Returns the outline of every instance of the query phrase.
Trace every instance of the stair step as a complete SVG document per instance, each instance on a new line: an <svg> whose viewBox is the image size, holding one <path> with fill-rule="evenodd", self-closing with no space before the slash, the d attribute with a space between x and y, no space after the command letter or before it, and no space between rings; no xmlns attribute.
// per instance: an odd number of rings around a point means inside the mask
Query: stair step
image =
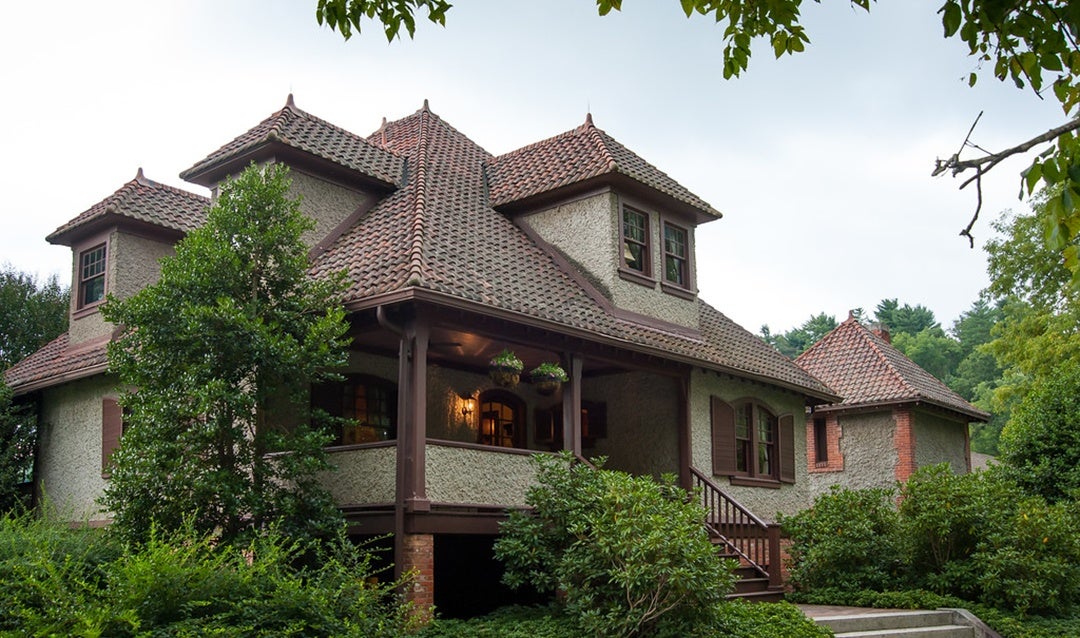
<svg viewBox="0 0 1080 638"><path fill-rule="evenodd" d="M743 578L735 582L735 593L747 593L766 590L769 585L769 578L757 577L755 578Z"/></svg>
<svg viewBox="0 0 1080 638"><path fill-rule="evenodd" d="M766 590L741 593L738 592L725 595L728 600L736 599L751 602L779 602L783 600L784 591L780 590L774 590L766 589Z"/></svg>
<svg viewBox="0 0 1080 638"><path fill-rule="evenodd" d="M827 626L835 633L871 631L875 630L929 627L952 625L953 621L952 613L947 611L917 610L913 611L885 611L870 613L834 616L828 616L815 619L817 624Z"/></svg>
<svg viewBox="0 0 1080 638"><path fill-rule="evenodd" d="M914 627L861 631L835 633L835 638L976 638L973 627L954 625L941 625L940 626Z"/></svg>

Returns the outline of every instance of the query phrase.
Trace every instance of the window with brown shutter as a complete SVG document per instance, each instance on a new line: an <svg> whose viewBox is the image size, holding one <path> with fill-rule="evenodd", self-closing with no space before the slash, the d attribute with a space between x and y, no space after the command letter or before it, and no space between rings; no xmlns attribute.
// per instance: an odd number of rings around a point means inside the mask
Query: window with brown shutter
<svg viewBox="0 0 1080 638"><path fill-rule="evenodd" d="M748 484L772 483L774 488L778 482L795 483L794 457L794 418L790 414L777 417L771 410L752 400L743 400L730 404L716 397L711 397L713 474L719 476L731 476L734 484L738 478Z"/></svg>
<svg viewBox="0 0 1080 638"><path fill-rule="evenodd" d="M731 405L714 396L711 400L713 475L730 475L736 473L736 456L735 411Z"/></svg>
<svg viewBox="0 0 1080 638"><path fill-rule="evenodd" d="M102 476L107 478L109 474L109 466L112 454L118 446L123 432L123 412L116 399L112 398L103 398L102 403L102 453L101 462Z"/></svg>

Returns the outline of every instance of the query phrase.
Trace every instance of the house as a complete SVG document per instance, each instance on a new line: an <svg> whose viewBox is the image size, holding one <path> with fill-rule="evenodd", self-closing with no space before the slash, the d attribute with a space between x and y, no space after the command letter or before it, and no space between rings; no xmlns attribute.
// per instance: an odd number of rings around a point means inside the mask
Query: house
<svg viewBox="0 0 1080 638"><path fill-rule="evenodd" d="M508 508L520 508L535 474L530 455L564 448L582 456L607 456L609 467L642 474L674 473L684 487L702 486L714 534L729 525L751 539L738 545L728 531L730 550L777 583L777 561L769 569L764 532L755 541L746 529L764 529L777 511L795 512L808 501L805 430L799 425L807 407L839 400L828 387L697 297L696 226L716 220L721 213L587 120L573 130L502 155L493 156L431 111L427 105L363 138L297 108L291 96L283 108L181 173L184 179L215 192L219 183L253 162L283 162L291 168L292 188L317 226L308 236L313 277L345 270L350 281L345 299L353 340L344 382L312 388L312 402L357 424L342 429L330 455L338 469L326 482L357 535L393 534L395 565L422 574L411 596L452 610L460 595L500 597L489 546ZM122 420L104 350L113 332L97 312L106 292L125 297L156 278L159 258L203 219L209 199L150 181L141 174L46 238L73 249L71 330L5 373L15 392L37 397L42 434L35 472L37 489L70 518L103 525L109 518L95 502L105 485L104 463L120 436ZM530 367L546 361L561 361L571 379L549 397L526 379L514 387L498 387L488 374L488 360L508 347Z"/></svg>
<svg viewBox="0 0 1080 638"><path fill-rule="evenodd" d="M797 364L843 397L841 402L813 406L806 421L808 479L814 493L820 493L834 484L852 488L893 487L897 481L905 481L917 468L947 462L956 474L972 471L969 431L970 422L986 422L991 415L974 407L891 345L889 332L880 328L871 331L850 314L849 318L794 360Z"/></svg>

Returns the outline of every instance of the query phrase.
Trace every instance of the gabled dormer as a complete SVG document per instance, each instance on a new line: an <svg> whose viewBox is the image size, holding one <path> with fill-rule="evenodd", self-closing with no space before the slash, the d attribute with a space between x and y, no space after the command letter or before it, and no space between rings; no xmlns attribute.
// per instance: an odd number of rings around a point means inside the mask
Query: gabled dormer
<svg viewBox="0 0 1080 638"><path fill-rule="evenodd" d="M125 299L160 277L160 259L173 253L174 244L188 232L204 222L210 201L205 197L146 179L140 167L135 177L112 194L57 229L46 238L52 244L68 246L72 249L71 309L69 333L70 346L109 336L112 329L101 317L99 308L109 294Z"/></svg>
<svg viewBox="0 0 1080 638"><path fill-rule="evenodd" d="M694 238L697 225L720 218L721 213L595 126L590 114L583 125L565 133L494 158L486 167L491 204L566 257L611 303L616 312L650 318L696 330L699 326Z"/></svg>
<svg viewBox="0 0 1080 638"><path fill-rule="evenodd" d="M304 235L304 240L317 252L325 250L332 241L382 198L402 185L406 178L406 165L402 158L377 144L299 109L290 94L284 107L180 174L182 179L207 187L216 196L218 185L224 180L239 173L251 163L281 162L289 166L293 195L302 196L301 211L316 222L316 227Z"/></svg>

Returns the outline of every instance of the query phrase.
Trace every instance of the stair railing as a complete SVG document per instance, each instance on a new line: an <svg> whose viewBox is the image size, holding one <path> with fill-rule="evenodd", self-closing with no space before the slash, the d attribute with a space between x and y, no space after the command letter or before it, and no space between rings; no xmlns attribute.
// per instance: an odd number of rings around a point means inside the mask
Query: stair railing
<svg viewBox="0 0 1080 638"><path fill-rule="evenodd" d="M769 588L782 588L780 568L780 525L765 522L724 492L707 476L692 466L693 487L700 494L701 502L707 513L706 525L711 535L719 539L730 553L739 557L743 563L755 569L761 576L769 577Z"/></svg>

